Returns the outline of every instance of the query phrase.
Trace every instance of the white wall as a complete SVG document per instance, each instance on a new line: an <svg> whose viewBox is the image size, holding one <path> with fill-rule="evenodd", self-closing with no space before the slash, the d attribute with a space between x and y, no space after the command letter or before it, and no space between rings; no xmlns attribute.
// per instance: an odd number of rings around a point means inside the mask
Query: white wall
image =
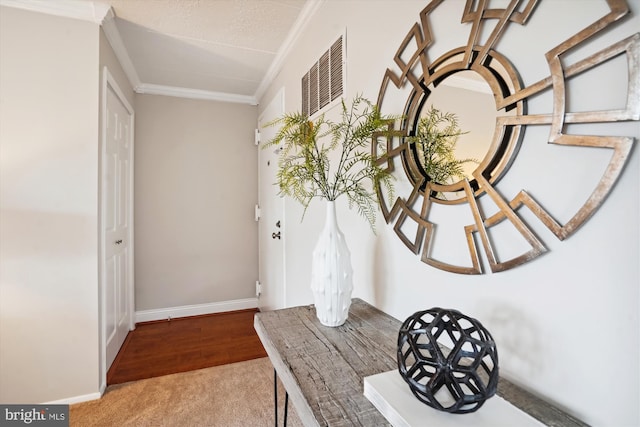
<svg viewBox="0 0 640 427"><path fill-rule="evenodd" d="M99 26L87 22L39 14L0 6L0 236L0 403L37 403L95 393L98 389L98 187Z"/></svg>
<svg viewBox="0 0 640 427"><path fill-rule="evenodd" d="M371 233L367 225L355 212L348 212L345 200L339 201L339 222L350 245L354 268L355 294L401 320L420 309L438 306L455 308L482 321L497 341L502 374L594 426L634 426L640 424L640 329L639 170L640 156L635 146L624 173L602 208L574 235L562 243L538 223L530 224L549 249L549 253L527 264L502 273L468 276L447 273L425 265L404 246L391 227L379 221L377 237ZM392 58L427 1L325 1L291 52L281 72L260 101L264 107L280 88L285 87L287 111L300 109L300 78L345 27L347 31L347 99L359 92L375 102L386 67L394 67ZM516 161L498 188L509 199L522 189L530 190L560 221L567 221L569 213L582 204L602 170L591 150L555 150L551 156L545 141L549 128L530 129ZM605 1L579 1L541 2L526 28L514 28L503 46L528 84L546 75L544 52L552 47L548 43L558 31L568 37L577 31L570 26L607 9ZM287 199L284 225L288 302L292 305L311 303L310 280L310 254L324 219L324 210L320 202L313 202L301 224L301 208ZM620 101L615 95L625 82L624 63L618 60L595 73L599 77L580 80L569 98L578 111L596 104L615 105ZM640 28L640 4L631 1L634 15L596 42L602 47L633 34ZM465 2L448 2L437 30L452 47L466 43L466 32L456 31L456 26L440 25ZM640 136L638 122L607 126L589 125L586 132ZM532 102L530 108L545 110L548 100L543 97Z"/></svg>
<svg viewBox="0 0 640 427"><path fill-rule="evenodd" d="M257 148L254 143L254 131L257 121L257 106L149 95L136 95L135 183L135 215L136 311L161 309L198 304L209 304L255 297L255 284L258 274L257 224L254 219L254 206L257 202Z"/></svg>

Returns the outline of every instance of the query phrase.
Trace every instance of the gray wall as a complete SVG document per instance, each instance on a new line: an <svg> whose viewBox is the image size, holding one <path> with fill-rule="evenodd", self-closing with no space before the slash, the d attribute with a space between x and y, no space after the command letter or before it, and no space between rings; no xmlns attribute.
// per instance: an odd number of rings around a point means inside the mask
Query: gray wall
<svg viewBox="0 0 640 427"><path fill-rule="evenodd" d="M0 151L2 163L0 175L0 402L44 402L70 398L80 400L98 397L103 384L99 348L99 326L98 241L100 100L102 69L106 65L128 100L133 103L133 92L108 42L97 24L0 6L0 94Z"/></svg>
<svg viewBox="0 0 640 427"><path fill-rule="evenodd" d="M135 187L135 251L136 273L136 311L219 302L254 297L258 263L257 224L254 220L254 206L257 202L257 148L253 142L257 116L257 106L149 95L136 95Z"/></svg>
<svg viewBox="0 0 640 427"><path fill-rule="evenodd" d="M0 148L2 165L0 175L0 402L45 402L63 399L80 400L98 397L102 386L99 338L98 238L100 101L102 70L106 65L130 103L136 106L136 155L140 165L137 181L136 253L138 262L137 309L162 308L253 297L257 270L257 226L253 219L253 207L257 199L257 149L253 144L253 130L257 121L257 107L151 96L136 97L98 24L4 7L0 7L0 93Z"/></svg>
<svg viewBox="0 0 640 427"><path fill-rule="evenodd" d="M0 402L42 402L97 392L99 379L98 326L98 191L99 25L82 21L56 17L0 6L0 150L1 154L0 185Z"/></svg>
<svg viewBox="0 0 640 427"><path fill-rule="evenodd" d="M436 306L455 308L479 319L494 334L500 354L501 374L594 425L627 426L640 424L638 405L640 398L640 289L640 246L640 153L636 145L621 178L601 209L573 236L562 243L537 221L529 222L551 252L527 264L505 272L474 277L442 272L423 263L405 247L393 230L380 219L375 237L364 220L348 209L346 200L338 200L339 223L351 248L355 294L401 320L418 310ZM282 70L260 101L262 109L280 89L285 87L287 111L300 110L300 78L346 27L347 37L347 100L359 92L375 102L386 68L397 69L392 57L428 2L424 0L390 1L324 1L285 61ZM527 189L562 222L583 203L603 171L611 152L548 146L548 127L529 130L519 155L497 190L510 199L521 189ZM606 1L540 1L525 31L515 24L500 47L514 62L528 85L549 74L544 54L557 34L574 35L576 24L586 26L593 17L606 11ZM285 224L287 304L296 305L311 303L310 280L311 251L324 221L324 205L314 200L300 224L302 208L286 199ZM580 111L602 105L619 109L624 100L625 64L622 59L578 78L571 90L571 108ZM435 23L440 47L451 48L466 44L468 31L457 31L465 1L444 2ZM640 27L640 2L632 1L633 15L598 40L600 48L637 32ZM638 122L608 126L590 125L587 131L605 135L620 134L640 137ZM549 112L550 97L541 97L530 103L531 112ZM482 209L496 209L484 199ZM444 218L450 211L438 211Z"/></svg>
<svg viewBox="0 0 640 427"><path fill-rule="evenodd" d="M104 79L104 68L106 67L120 89L121 92L129 103L135 109L135 94L127 78L125 73L105 35L104 31L100 28L100 37L99 41L100 45L99 56L100 90L100 111L99 120L100 124L99 129L98 141L102 142L102 128L103 130L102 114ZM105 339L100 338L100 369L99 373L100 383L100 390L103 391L106 387L106 372L102 372L107 369L106 364L106 360L102 359L103 352L102 343ZM98 297L98 305L99 315L102 316L102 311L103 304L102 297L103 293L101 288ZM98 196L101 204L102 195L99 187L98 192ZM99 178L102 173L99 169ZM99 215L102 209L98 209ZM99 274L104 273L99 270ZM135 111L134 113L134 122L135 120Z"/></svg>

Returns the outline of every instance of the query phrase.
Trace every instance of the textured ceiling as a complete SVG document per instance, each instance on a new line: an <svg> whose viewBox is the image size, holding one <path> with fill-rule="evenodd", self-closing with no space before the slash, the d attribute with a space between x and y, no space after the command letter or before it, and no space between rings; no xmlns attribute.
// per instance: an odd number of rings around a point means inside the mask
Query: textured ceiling
<svg viewBox="0 0 640 427"><path fill-rule="evenodd" d="M258 88L305 5L306 0L99 0L113 7L116 17L116 26L141 83L148 85L155 85L251 96L255 95Z"/></svg>

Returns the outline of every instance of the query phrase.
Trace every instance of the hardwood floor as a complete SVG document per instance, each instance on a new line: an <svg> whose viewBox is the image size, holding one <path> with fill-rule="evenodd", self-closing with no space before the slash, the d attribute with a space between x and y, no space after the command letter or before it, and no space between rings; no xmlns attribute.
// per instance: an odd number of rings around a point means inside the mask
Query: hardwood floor
<svg viewBox="0 0 640 427"><path fill-rule="evenodd" d="M231 363L266 357L266 353L253 327L253 318L258 309L246 310L137 324L135 330L130 332L107 375L107 385L117 384L125 382Z"/></svg>

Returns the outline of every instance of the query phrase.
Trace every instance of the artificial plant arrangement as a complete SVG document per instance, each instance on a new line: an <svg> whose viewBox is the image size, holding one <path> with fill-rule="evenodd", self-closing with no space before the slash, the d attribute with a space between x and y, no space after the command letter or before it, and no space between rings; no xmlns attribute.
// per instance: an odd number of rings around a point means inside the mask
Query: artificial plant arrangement
<svg viewBox="0 0 640 427"><path fill-rule="evenodd" d="M350 208L356 207L358 211L369 223L374 231L377 202L377 194L374 189L381 184L391 197L393 190L392 175L378 164L371 154L371 144L378 144L377 136L385 135L389 130L389 123L395 118L382 115L377 107L361 95L357 95L348 107L343 99L341 106L340 121L332 121L323 114L313 121L306 115L298 112L287 114L271 122L270 125L280 126L278 133L265 147L278 146L282 143L277 180L281 195L290 196L304 206L305 212L311 201L318 197L332 202L344 194L348 199Z"/></svg>
<svg viewBox="0 0 640 427"><path fill-rule="evenodd" d="M337 225L335 200L344 194L348 199L350 208L356 207L375 232L375 219L378 199L376 189L384 187L392 198L392 175L378 164L372 154L371 144L380 144L379 137L389 134L392 118L381 115L379 109L359 94L353 100L349 107L342 101L339 121L328 120L324 114L312 121L306 114L296 113L286 115L270 123L281 126L275 137L264 146L269 147L282 144L277 178L280 194L292 197L304 206L305 211L314 198L326 199L326 216L325 223L312 254L311 285L317 317L324 326L334 327L342 325L347 320L353 286L350 252L343 234Z"/></svg>
<svg viewBox="0 0 640 427"><path fill-rule="evenodd" d="M406 140L415 145L420 163L428 177L434 182L440 184L451 184L454 178L459 180L466 178L463 165L470 162L479 163L475 158L457 159L455 155L455 149L459 136L468 133L461 130L455 113L441 111L431 106L427 112L418 122L415 135L408 136Z"/></svg>

